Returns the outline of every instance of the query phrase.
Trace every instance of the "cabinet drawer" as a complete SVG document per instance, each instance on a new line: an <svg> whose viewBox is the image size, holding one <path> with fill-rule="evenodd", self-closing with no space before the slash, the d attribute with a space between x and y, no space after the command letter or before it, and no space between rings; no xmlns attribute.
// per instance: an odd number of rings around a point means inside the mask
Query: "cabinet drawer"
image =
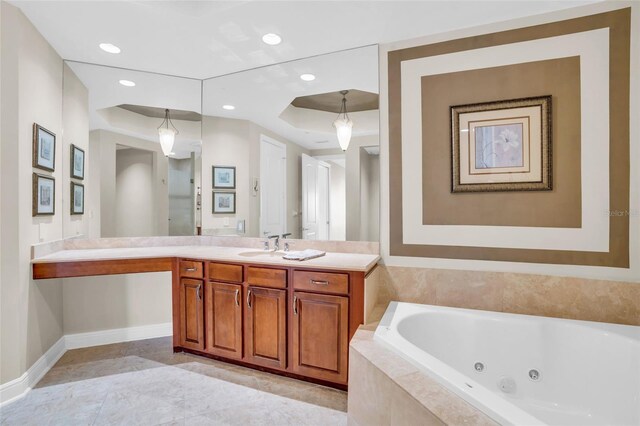
<svg viewBox="0 0 640 426"><path fill-rule="evenodd" d="M248 284L264 287L277 288L287 288L287 271L283 269L278 269L255 267L248 267L247 274L247 280Z"/></svg>
<svg viewBox="0 0 640 426"><path fill-rule="evenodd" d="M337 294L348 294L349 290L349 279L348 274L340 273L321 272L311 271L303 271L297 270L293 272L293 287L297 290L304 290Z"/></svg>
<svg viewBox="0 0 640 426"><path fill-rule="evenodd" d="M181 260L179 268L180 270L180 276L184 277L195 278L203 278L203 263L201 262Z"/></svg>
<svg viewBox="0 0 640 426"><path fill-rule="evenodd" d="M209 279L212 280L229 282L242 283L243 281L243 265L237 265L211 262L209 265Z"/></svg>

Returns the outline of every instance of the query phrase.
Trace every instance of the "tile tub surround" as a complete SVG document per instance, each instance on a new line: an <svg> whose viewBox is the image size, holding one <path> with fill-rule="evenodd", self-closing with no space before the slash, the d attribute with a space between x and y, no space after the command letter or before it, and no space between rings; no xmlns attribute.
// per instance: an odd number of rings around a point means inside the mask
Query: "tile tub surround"
<svg viewBox="0 0 640 426"><path fill-rule="evenodd" d="M0 411L0 424L5 425L79 424L95 425L112 424L170 424L174 425L251 424L297 425L302 424L333 425L345 425L347 396L345 392L226 364L181 353L172 354L171 338L160 338L80 349L68 351L29 394L22 399L3 407Z"/></svg>
<svg viewBox="0 0 640 426"><path fill-rule="evenodd" d="M368 326L359 328L352 340L350 347L350 363L348 405L348 421L350 425L426 425L458 425L462 424L485 425L497 425L494 421L423 373L410 363L373 340L374 330Z"/></svg>
<svg viewBox="0 0 640 426"><path fill-rule="evenodd" d="M596 280L578 278L512 273L432 269L379 265L380 273L379 305L386 306L392 300L406 302L542 316L633 325L640 325L640 283Z"/></svg>

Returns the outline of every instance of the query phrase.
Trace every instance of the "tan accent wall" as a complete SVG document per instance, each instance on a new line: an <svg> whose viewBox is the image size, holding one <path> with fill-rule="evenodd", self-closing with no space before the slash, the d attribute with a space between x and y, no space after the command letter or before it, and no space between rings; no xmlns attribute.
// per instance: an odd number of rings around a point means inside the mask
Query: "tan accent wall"
<svg viewBox="0 0 640 426"><path fill-rule="evenodd" d="M580 58L576 56L521 64L426 76L422 77L423 179L423 187L423 223L431 225L466 225L523 226L580 228L582 220L581 198L580 93ZM450 106L540 96L552 95L552 131L553 191L492 192L474 193L451 193L451 179Z"/></svg>
<svg viewBox="0 0 640 426"><path fill-rule="evenodd" d="M390 225L389 246L391 256L400 256L506 261L538 263L600 266L609 266L623 268L629 268L629 215L611 216L609 233L610 237L608 252L573 251L425 245L411 245L403 243L402 189L401 106L401 65L403 61L480 48L557 36L603 28L608 28L610 37L609 55L610 73L610 210L624 212L629 210L630 166L629 135L630 47L631 9L628 8L557 22L392 51L388 53L389 161L389 221ZM440 160L448 163L448 156Z"/></svg>

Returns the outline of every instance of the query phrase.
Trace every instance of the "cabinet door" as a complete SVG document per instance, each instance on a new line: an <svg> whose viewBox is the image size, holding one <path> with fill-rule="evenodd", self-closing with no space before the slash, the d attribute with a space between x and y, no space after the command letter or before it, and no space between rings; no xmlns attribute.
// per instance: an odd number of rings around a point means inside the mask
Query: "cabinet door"
<svg viewBox="0 0 640 426"><path fill-rule="evenodd" d="M245 361L255 364L273 368L286 369L286 290L271 289L249 286L246 293L245 326Z"/></svg>
<svg viewBox="0 0 640 426"><path fill-rule="evenodd" d="M200 350L204 349L204 323L203 300L203 282L199 280L187 279L182 279L180 283L180 312L181 334L180 338L181 346L187 348Z"/></svg>
<svg viewBox="0 0 640 426"><path fill-rule="evenodd" d="M293 360L292 371L299 374L338 383L347 383L348 347L348 298L339 296L298 292L294 292L293 309Z"/></svg>
<svg viewBox="0 0 640 426"><path fill-rule="evenodd" d="M242 294L242 286L238 284L230 284L211 282L206 284L205 303L206 351L215 355L238 359L242 359L242 308L241 304Z"/></svg>

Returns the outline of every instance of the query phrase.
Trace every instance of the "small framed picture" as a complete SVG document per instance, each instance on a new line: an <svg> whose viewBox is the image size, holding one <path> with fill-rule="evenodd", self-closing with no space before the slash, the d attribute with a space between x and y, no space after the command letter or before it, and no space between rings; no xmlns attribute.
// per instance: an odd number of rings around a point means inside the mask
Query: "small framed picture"
<svg viewBox="0 0 640 426"><path fill-rule="evenodd" d="M32 216L51 215L55 215L55 179L52 177L33 173L32 200Z"/></svg>
<svg viewBox="0 0 640 426"><path fill-rule="evenodd" d="M71 182L71 215L80 215L84 214L84 185L73 182Z"/></svg>
<svg viewBox="0 0 640 426"><path fill-rule="evenodd" d="M455 193L460 192L541 191L552 190L552 170L551 95L531 98L509 100L451 107L452 180L451 191Z"/></svg>
<svg viewBox="0 0 640 426"><path fill-rule="evenodd" d="M84 167L85 151L76 146L72 144L71 147L71 178L82 180L84 179Z"/></svg>
<svg viewBox="0 0 640 426"><path fill-rule="evenodd" d="M213 214L235 214L236 210L236 192L217 192L213 191Z"/></svg>
<svg viewBox="0 0 640 426"><path fill-rule="evenodd" d="M56 135L36 123L33 124L33 167L49 171L54 171L55 167Z"/></svg>
<svg viewBox="0 0 640 426"><path fill-rule="evenodd" d="M235 178L236 168L232 166L212 166L213 172L212 174L213 178L213 189L236 189L236 180Z"/></svg>

